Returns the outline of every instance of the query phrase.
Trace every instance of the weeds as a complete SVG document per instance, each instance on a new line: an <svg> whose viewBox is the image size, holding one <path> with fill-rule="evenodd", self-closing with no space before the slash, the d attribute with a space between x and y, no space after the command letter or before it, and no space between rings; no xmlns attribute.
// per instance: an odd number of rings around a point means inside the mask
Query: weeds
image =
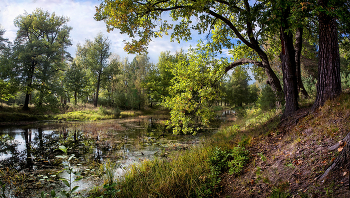
<svg viewBox="0 0 350 198"><path fill-rule="evenodd" d="M65 154L56 156L58 158L65 160L68 166L68 167L64 169L69 175L69 180L68 180L64 178L60 178L60 179L69 189L69 191L64 190L60 192L63 196L69 198L73 197L74 192L80 187L78 186L74 186L72 189L72 183L78 181L82 179L82 178L79 173L73 171L73 167L71 165L71 160L75 158L73 153L69 156L67 153L67 148L64 146L59 146L59 149L64 152L64 153ZM50 192L51 197L56 197L56 193L55 191L51 191L51 194ZM48 195L43 192L42 191L41 196L43 198L44 198ZM73 174L77 176L72 182L72 176Z"/></svg>

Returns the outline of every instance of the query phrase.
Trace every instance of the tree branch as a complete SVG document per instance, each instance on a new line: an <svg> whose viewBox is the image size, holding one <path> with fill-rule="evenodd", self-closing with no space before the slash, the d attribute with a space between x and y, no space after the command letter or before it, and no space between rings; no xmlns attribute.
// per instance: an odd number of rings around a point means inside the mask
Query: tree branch
<svg viewBox="0 0 350 198"><path fill-rule="evenodd" d="M236 9L240 11L245 11L243 9L238 7L239 6L231 5L233 4L223 0L213 0L216 2L224 4L228 6Z"/></svg>
<svg viewBox="0 0 350 198"><path fill-rule="evenodd" d="M232 22L223 16L211 10L206 11L211 15L221 20L229 26L234 32L239 39L245 44L249 47L253 49L257 48L251 43L245 39L242 35L232 23Z"/></svg>
<svg viewBox="0 0 350 198"><path fill-rule="evenodd" d="M239 66L245 64L253 64L259 67L263 67L264 68L263 64L261 62L252 60L251 59L243 58L241 59L240 59L231 63L230 64L230 65L225 68L225 73L226 73L231 69L237 66Z"/></svg>
<svg viewBox="0 0 350 198"><path fill-rule="evenodd" d="M251 15L250 6L248 0L244 0L244 4L246 9L247 14L246 18L247 30L247 34L252 44L256 46L260 46L259 45L257 41L254 37L252 23L250 17L251 19Z"/></svg>

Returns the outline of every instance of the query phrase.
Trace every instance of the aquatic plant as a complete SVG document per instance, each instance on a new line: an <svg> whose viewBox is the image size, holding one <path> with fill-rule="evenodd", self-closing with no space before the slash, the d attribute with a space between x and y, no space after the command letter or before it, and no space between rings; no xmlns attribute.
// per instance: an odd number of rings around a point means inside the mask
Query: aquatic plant
<svg viewBox="0 0 350 198"><path fill-rule="evenodd" d="M64 190L60 192L64 197L71 198L73 194L79 187L80 186L74 186L72 189L72 183L78 181L82 179L82 178L80 175L80 173L76 172L73 171L73 167L71 165L71 159L72 161L75 157L75 155L74 154L68 155L67 153L67 149L65 146L61 145L60 147L59 145L59 149L64 152L64 153L65 154L56 156L58 158L64 159L68 166L64 169L69 175L69 180L68 180L64 178L60 178L60 179L69 189L69 191ZM52 190L50 195L52 196L50 197L56 197L56 192L53 190ZM46 197L47 193L46 195L43 191L41 194L41 196L42 198ZM73 174L77 176L72 182L72 176Z"/></svg>

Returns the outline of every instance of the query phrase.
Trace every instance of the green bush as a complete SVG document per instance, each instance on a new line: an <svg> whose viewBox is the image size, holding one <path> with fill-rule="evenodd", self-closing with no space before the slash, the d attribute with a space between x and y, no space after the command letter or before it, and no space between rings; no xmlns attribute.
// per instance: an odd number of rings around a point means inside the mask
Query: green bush
<svg viewBox="0 0 350 198"><path fill-rule="evenodd" d="M304 86L306 90L310 96L315 96L317 91L316 92L317 88L316 90L317 79L316 79L310 75L309 77L303 78L302 76L302 80L304 84Z"/></svg>
<svg viewBox="0 0 350 198"><path fill-rule="evenodd" d="M342 89L344 90L349 88L350 86L350 73L348 72L341 72L341 79Z"/></svg>
<svg viewBox="0 0 350 198"><path fill-rule="evenodd" d="M244 165L248 162L249 158L249 151L247 150L243 147L234 147L234 150L233 148L230 155L234 159L228 162L229 172L231 174L240 174L243 169Z"/></svg>
<svg viewBox="0 0 350 198"><path fill-rule="evenodd" d="M262 87L261 93L257 103L258 103L260 108L263 110L268 110L274 108L275 108L276 103L276 99L275 95L273 91L269 85L266 85Z"/></svg>

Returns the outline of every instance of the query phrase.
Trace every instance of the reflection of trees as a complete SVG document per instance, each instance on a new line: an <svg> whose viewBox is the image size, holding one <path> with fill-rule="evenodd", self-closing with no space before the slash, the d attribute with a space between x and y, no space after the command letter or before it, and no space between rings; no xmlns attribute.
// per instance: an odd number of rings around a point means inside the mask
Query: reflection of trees
<svg viewBox="0 0 350 198"><path fill-rule="evenodd" d="M14 141L13 141L15 138L13 134L12 135L8 134L7 134L0 135L0 153L8 154L10 155L14 155L16 151L16 147L19 145Z"/></svg>
<svg viewBox="0 0 350 198"><path fill-rule="evenodd" d="M26 163L25 167L29 169L30 170L34 169L33 168L33 161L31 153L31 142L32 134L32 130L28 129L25 129L24 132L25 145L26 151L25 149L26 155Z"/></svg>

